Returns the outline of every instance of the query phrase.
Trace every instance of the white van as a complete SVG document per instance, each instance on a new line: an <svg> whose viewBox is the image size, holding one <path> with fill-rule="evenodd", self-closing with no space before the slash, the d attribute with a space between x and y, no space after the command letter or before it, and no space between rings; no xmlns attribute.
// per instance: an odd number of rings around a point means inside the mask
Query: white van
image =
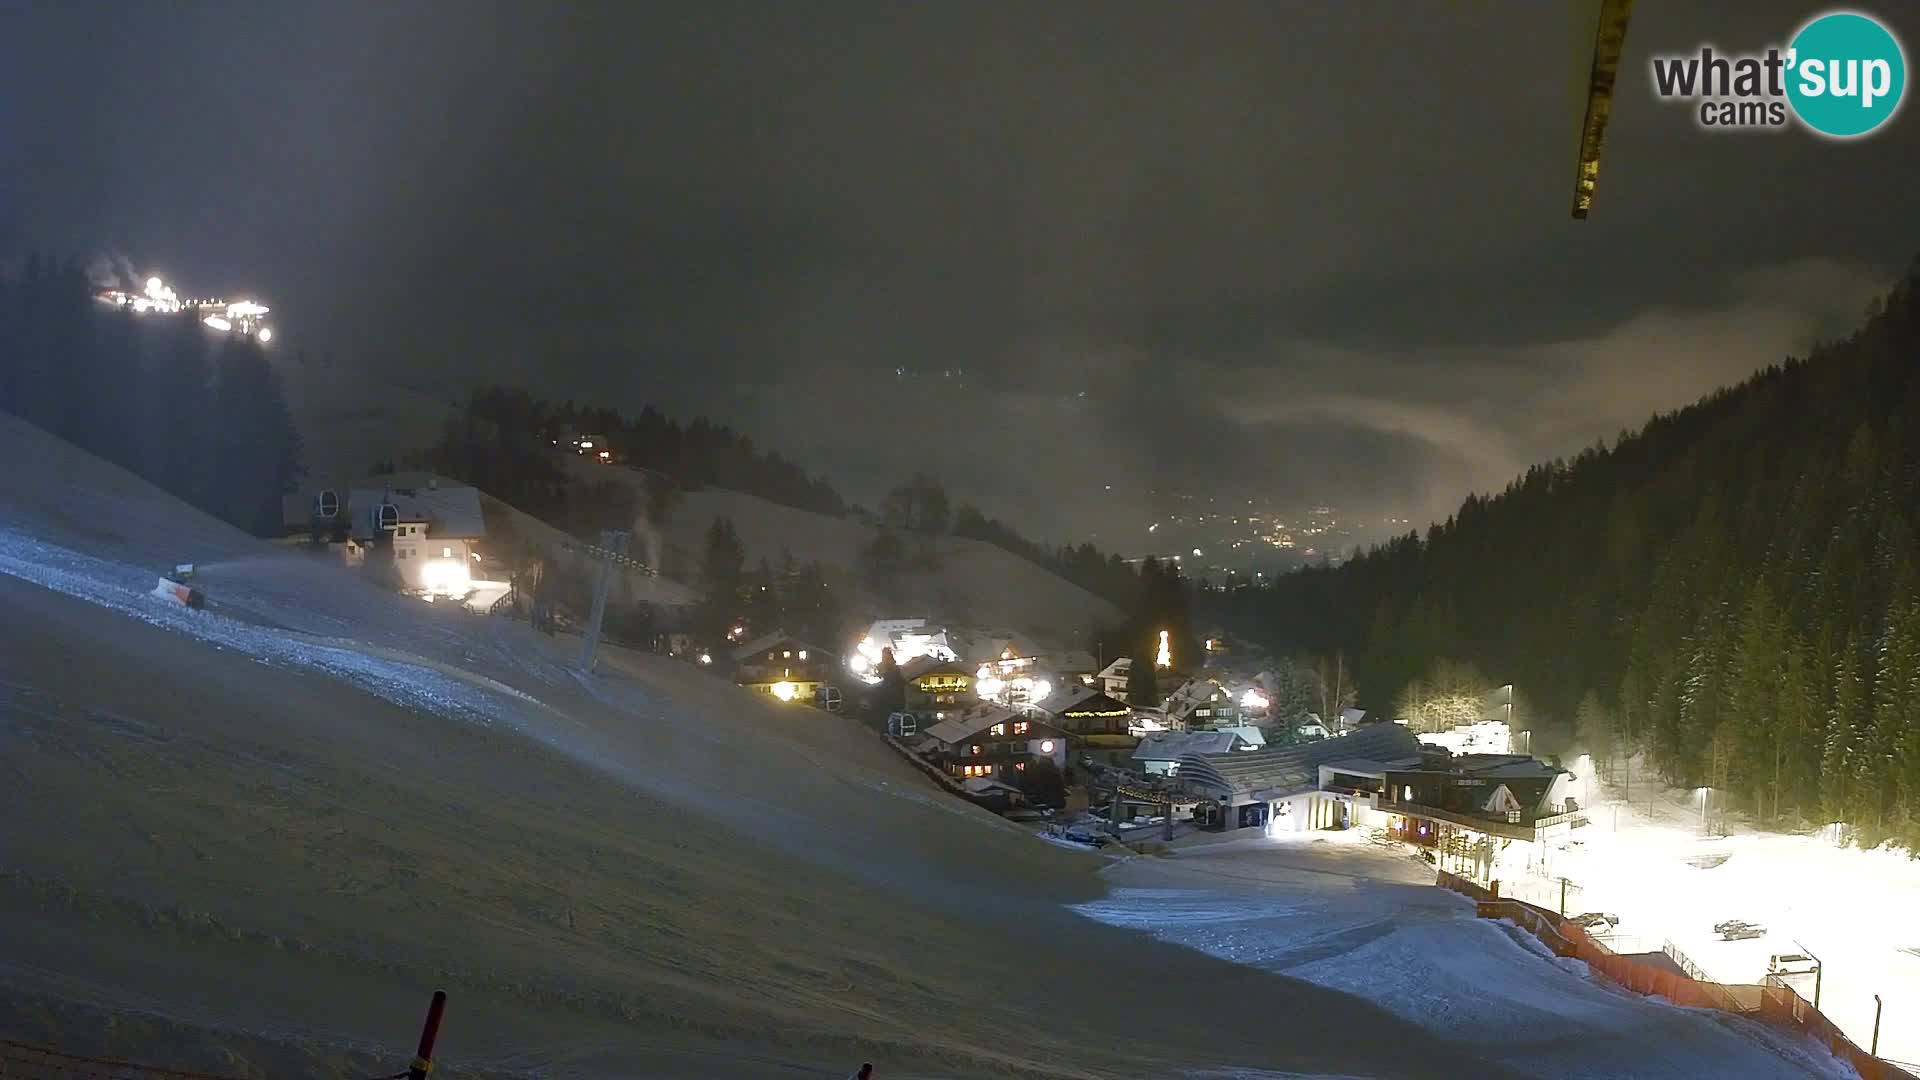
<svg viewBox="0 0 1920 1080"><path fill-rule="evenodd" d="M1817 961L1807 955L1796 953L1786 953L1782 954L1772 954L1769 961L1768 974L1782 976L1814 973L1818 966Z"/></svg>

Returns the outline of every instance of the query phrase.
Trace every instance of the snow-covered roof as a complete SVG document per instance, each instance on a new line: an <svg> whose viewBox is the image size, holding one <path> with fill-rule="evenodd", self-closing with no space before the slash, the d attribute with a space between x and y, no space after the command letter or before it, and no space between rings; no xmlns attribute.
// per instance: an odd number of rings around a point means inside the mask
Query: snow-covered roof
<svg viewBox="0 0 1920 1080"><path fill-rule="evenodd" d="M1221 697L1231 701L1231 693L1217 680L1204 677L1198 677L1189 680L1163 699L1163 712L1170 718L1183 719L1198 707Z"/></svg>
<svg viewBox="0 0 1920 1080"><path fill-rule="evenodd" d="M1129 676L1132 663L1131 657L1120 657L1110 663L1098 673L1098 678L1125 678Z"/></svg>
<svg viewBox="0 0 1920 1080"><path fill-rule="evenodd" d="M974 665L1004 659L1006 651L1011 650L1015 658L1037 656L1042 652L1034 643L1016 632L1005 630L949 627L944 632L945 643L960 659Z"/></svg>
<svg viewBox="0 0 1920 1080"><path fill-rule="evenodd" d="M902 678L909 681L937 671L950 669L954 672L971 676L974 672L974 668L959 661L950 661L931 656L919 656L899 667Z"/></svg>
<svg viewBox="0 0 1920 1080"><path fill-rule="evenodd" d="M430 474L392 474L351 489L348 500L352 515L352 535L359 540L372 537L375 508L385 502L395 506L399 521L426 523L429 538L477 539L487 535L478 489L462 485L451 485Z"/></svg>
<svg viewBox="0 0 1920 1080"><path fill-rule="evenodd" d="M824 657L831 657L835 655L831 650L826 650L795 637L782 630L776 630L741 645L730 651L735 662L742 662L763 651L771 649L784 643L789 643L794 649L804 649Z"/></svg>
<svg viewBox="0 0 1920 1080"><path fill-rule="evenodd" d="M1047 667L1063 674L1070 674L1094 671L1097 661L1093 654L1079 650L1067 650L1047 655L1044 659Z"/></svg>
<svg viewBox="0 0 1920 1080"><path fill-rule="evenodd" d="M1342 772L1357 775L1378 777L1391 770L1399 770L1418 765L1421 759L1417 756L1387 760L1362 757L1343 758L1339 760L1324 762L1324 767Z"/></svg>
<svg viewBox="0 0 1920 1080"><path fill-rule="evenodd" d="M1249 747L1257 749L1265 746L1267 742L1264 732L1258 726L1248 725L1238 725L1218 728L1213 730L1238 734L1246 743Z"/></svg>
<svg viewBox="0 0 1920 1080"><path fill-rule="evenodd" d="M1020 718L1013 711L997 705L980 705L967 712L951 716L924 729L922 733L926 740L948 745L955 745L1000 722L1010 722Z"/></svg>
<svg viewBox="0 0 1920 1080"><path fill-rule="evenodd" d="M1046 698L1031 703L1034 707L1051 714L1058 715L1094 698L1105 698L1101 691L1077 682L1060 683ZM1122 710L1127 706L1116 701L1114 705Z"/></svg>
<svg viewBox="0 0 1920 1080"><path fill-rule="evenodd" d="M1221 797L1254 796L1261 798L1278 798L1318 788L1318 767L1328 762L1358 757L1389 759L1419 755L1419 744L1411 731L1401 725L1378 725L1338 738L1248 752L1226 753L1190 753L1180 760L1180 775L1185 782Z"/></svg>
<svg viewBox="0 0 1920 1080"><path fill-rule="evenodd" d="M1546 778L1559 775L1563 770L1526 755L1486 754L1468 754L1453 758L1449 771L1458 771L1478 776L1498 778Z"/></svg>
<svg viewBox="0 0 1920 1080"><path fill-rule="evenodd" d="M967 793L980 795L1000 793L1016 796L1025 796L1019 788L996 779L988 777L969 777L962 781L962 786Z"/></svg>
<svg viewBox="0 0 1920 1080"><path fill-rule="evenodd" d="M1225 754L1245 745L1245 741L1236 731L1216 731L1155 733L1143 737L1131 756L1134 761L1179 761L1191 754Z"/></svg>

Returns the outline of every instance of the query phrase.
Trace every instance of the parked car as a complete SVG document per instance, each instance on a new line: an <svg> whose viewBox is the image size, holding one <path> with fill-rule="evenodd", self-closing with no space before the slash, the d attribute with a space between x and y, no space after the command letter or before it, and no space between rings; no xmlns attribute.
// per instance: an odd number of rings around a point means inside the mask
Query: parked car
<svg viewBox="0 0 1920 1080"><path fill-rule="evenodd" d="M1574 916L1570 921L1584 929L1604 932L1618 925L1619 917L1613 914L1590 912Z"/></svg>
<svg viewBox="0 0 1920 1080"><path fill-rule="evenodd" d="M1767 929L1761 925L1746 923L1741 923L1730 926L1721 932L1722 939L1726 941L1746 940L1761 938L1767 935Z"/></svg>
<svg viewBox="0 0 1920 1080"><path fill-rule="evenodd" d="M1730 929L1747 927L1751 924L1743 920L1727 920L1716 924L1712 928L1714 933L1719 934L1724 934Z"/></svg>
<svg viewBox="0 0 1920 1080"><path fill-rule="evenodd" d="M1784 953L1770 956L1768 972L1771 975L1788 975L1811 974L1817 970L1819 962L1808 956L1797 953Z"/></svg>

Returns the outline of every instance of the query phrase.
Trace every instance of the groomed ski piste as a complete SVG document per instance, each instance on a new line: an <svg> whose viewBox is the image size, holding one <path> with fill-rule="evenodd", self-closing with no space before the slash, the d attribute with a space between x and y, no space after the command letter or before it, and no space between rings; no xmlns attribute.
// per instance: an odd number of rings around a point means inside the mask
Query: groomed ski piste
<svg viewBox="0 0 1920 1080"><path fill-rule="evenodd" d="M1665 1005L1612 989L1439 889L1418 861L1352 843L1248 839L1122 862L1063 849L940 793L854 720L764 701L683 664L606 648L598 675L577 673L578 641L383 593L342 568L250 539L28 425L0 416L0 1036L219 1074L372 1075L404 1062L421 1004L435 986L452 993L438 1070L445 1075L839 1077L869 1059L880 1077L1852 1076L1820 1048L1737 1018ZM192 560L209 605L195 612L149 595L158 571Z"/></svg>

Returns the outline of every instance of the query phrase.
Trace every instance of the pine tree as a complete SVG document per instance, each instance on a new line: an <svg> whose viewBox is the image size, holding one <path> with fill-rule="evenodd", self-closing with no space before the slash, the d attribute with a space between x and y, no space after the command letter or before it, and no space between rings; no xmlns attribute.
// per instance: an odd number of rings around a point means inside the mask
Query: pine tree
<svg viewBox="0 0 1920 1080"><path fill-rule="evenodd" d="M1889 751L1888 768L1892 775L1891 792L1903 810L1895 824L1902 829L1902 837L1916 857L1920 857L1920 598L1915 597L1910 574L1903 574L1902 583L1888 609L1875 682L1874 723L1877 750Z"/></svg>
<svg viewBox="0 0 1920 1080"><path fill-rule="evenodd" d="M204 505L210 512L239 527L263 536L280 533L282 520L281 499L300 474L301 443L290 414L277 373L272 370L261 347L249 338L232 334L223 341L216 354L209 443L212 476Z"/></svg>
<svg viewBox="0 0 1920 1080"><path fill-rule="evenodd" d="M1733 738L1729 768L1731 783L1748 794L1757 813L1778 805L1778 776L1782 746L1779 694L1783 660L1782 629L1772 594L1764 581L1756 581L1750 588L1740 616L1740 630L1721 691L1725 696L1724 719L1731 724Z"/></svg>
<svg viewBox="0 0 1920 1080"><path fill-rule="evenodd" d="M1858 638L1850 634L1838 657L1833 678L1834 693L1826 724L1820 771L1820 802L1823 820L1828 822L1857 820L1862 808L1857 797L1866 715L1866 690L1861 676Z"/></svg>
<svg viewBox="0 0 1920 1080"><path fill-rule="evenodd" d="M723 516L715 516L706 534L701 573L704 631L716 638L724 636L739 613L744 554L741 543L730 520Z"/></svg>
<svg viewBox="0 0 1920 1080"><path fill-rule="evenodd" d="M1610 775L1615 751L1615 723L1612 715L1602 703L1597 693L1589 690L1582 698L1576 712L1576 733L1580 743L1592 758L1595 769L1606 775Z"/></svg>
<svg viewBox="0 0 1920 1080"><path fill-rule="evenodd" d="M756 634L770 632L782 623L784 614L781 596L770 563L763 557L759 562L752 577L751 590L748 600L747 616Z"/></svg>
<svg viewBox="0 0 1920 1080"><path fill-rule="evenodd" d="M1129 705L1138 708L1153 708L1160 705L1162 693L1159 683L1159 673L1156 662L1156 654L1158 650L1158 634L1154 633L1146 637L1144 644L1135 647L1132 655L1127 688Z"/></svg>

